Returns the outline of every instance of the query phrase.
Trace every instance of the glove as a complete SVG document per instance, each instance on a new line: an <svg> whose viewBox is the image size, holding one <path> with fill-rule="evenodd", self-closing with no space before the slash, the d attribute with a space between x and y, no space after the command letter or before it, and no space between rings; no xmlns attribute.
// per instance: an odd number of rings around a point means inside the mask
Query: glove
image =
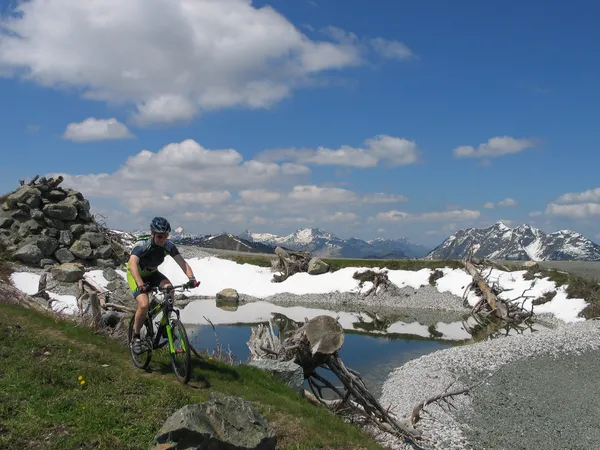
<svg viewBox="0 0 600 450"><path fill-rule="evenodd" d="M140 293L145 293L150 292L151 288L150 284L149 283L145 283L138 287Z"/></svg>
<svg viewBox="0 0 600 450"><path fill-rule="evenodd" d="M194 278L191 278L185 285L186 288L194 288L199 286L200 284L201 283Z"/></svg>

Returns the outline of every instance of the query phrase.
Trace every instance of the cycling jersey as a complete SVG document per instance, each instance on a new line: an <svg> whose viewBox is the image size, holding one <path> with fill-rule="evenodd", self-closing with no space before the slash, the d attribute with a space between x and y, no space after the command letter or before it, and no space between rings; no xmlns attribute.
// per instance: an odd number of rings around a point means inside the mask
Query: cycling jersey
<svg viewBox="0 0 600 450"><path fill-rule="evenodd" d="M167 240L163 248L153 243L151 237L146 237L144 238L140 238L134 245L130 253L139 257L139 261L140 273L142 277L148 275L157 270L158 266L162 263L167 255L173 257L179 254L179 251L176 246L169 240Z"/></svg>

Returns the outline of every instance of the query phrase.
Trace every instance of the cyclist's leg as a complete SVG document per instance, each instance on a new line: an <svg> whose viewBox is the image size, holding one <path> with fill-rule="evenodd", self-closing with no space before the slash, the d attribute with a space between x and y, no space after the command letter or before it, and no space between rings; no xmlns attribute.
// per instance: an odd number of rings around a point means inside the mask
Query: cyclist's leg
<svg viewBox="0 0 600 450"><path fill-rule="evenodd" d="M141 351L140 330L147 316L149 304L149 297L147 293L141 293L135 280L132 276L129 270L127 270L127 278L128 284L133 296L136 300L138 305L134 318L134 327L131 345L136 353L140 353ZM142 280L145 281L144 276L142 276Z"/></svg>

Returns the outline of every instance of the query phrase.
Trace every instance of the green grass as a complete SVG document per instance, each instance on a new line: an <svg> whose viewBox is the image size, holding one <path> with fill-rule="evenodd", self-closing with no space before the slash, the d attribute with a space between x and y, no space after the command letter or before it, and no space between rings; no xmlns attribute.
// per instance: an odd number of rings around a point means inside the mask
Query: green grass
<svg viewBox="0 0 600 450"><path fill-rule="evenodd" d="M343 448L348 449L382 449L358 428L348 424L323 408L315 406L268 374L250 366L231 366L212 360L193 359L195 370L189 385L185 386L177 382L167 359L154 355L150 373L134 368L128 349L112 339L65 320L13 305L0 304L0 448L57 449L91 448L104 449L148 449L161 426L170 415L182 406L206 401L210 391L241 397L255 403L276 429L279 449ZM86 383L82 387L77 376L82 376Z"/></svg>

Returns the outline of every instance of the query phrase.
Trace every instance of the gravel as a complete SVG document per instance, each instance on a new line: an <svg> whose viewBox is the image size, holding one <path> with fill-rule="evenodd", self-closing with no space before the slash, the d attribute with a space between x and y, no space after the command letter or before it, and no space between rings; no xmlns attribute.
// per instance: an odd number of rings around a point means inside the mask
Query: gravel
<svg viewBox="0 0 600 450"><path fill-rule="evenodd" d="M598 410L594 394L600 387L591 388L598 368L598 350L600 346L600 322L587 321L534 333L490 340L467 346L451 348L429 354L408 362L391 373L382 389L381 404L405 420L415 405L429 397L444 392L452 382L452 390L469 386L480 380L490 377L484 384L474 389L472 396L460 395L452 401L457 410L450 412L437 405L429 405L418 426L427 439L426 449L472 449L539 448L552 449L599 448L600 436L597 430L584 428L586 421L592 420ZM392 448L413 448L398 443L388 436L381 436L381 442ZM579 364L581 370L573 370L573 364ZM567 402L571 408L558 408ZM562 439L555 438L564 431ZM570 434L565 430L576 430Z"/></svg>

